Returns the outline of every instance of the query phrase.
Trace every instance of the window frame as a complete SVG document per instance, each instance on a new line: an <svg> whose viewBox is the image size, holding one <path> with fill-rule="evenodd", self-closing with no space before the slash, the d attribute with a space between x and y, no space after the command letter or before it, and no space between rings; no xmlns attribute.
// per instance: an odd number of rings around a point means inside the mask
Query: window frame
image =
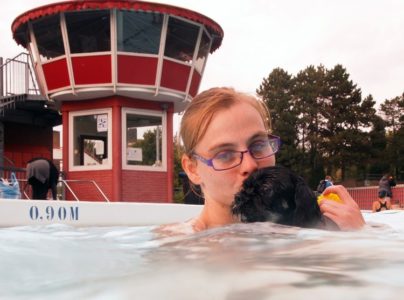
<svg viewBox="0 0 404 300"><path fill-rule="evenodd" d="M158 12L140 11L136 11L121 9L117 9L116 12L115 29L116 35L116 39L115 41L117 52L120 53L130 54L138 56L152 56L154 57L159 55L162 36L162 33L164 29L164 13ZM137 13L148 15L160 15L161 19L161 24L160 31L158 37L158 42L156 46L155 52L149 52L131 51L128 49L120 49L119 45L120 40L123 36L123 32L119 31L123 25L124 20L125 16L134 15Z"/></svg>
<svg viewBox="0 0 404 300"><path fill-rule="evenodd" d="M71 56L80 56L82 55L87 56L88 54L95 55L99 55L103 53L112 53L112 45L114 37L113 38L112 31L115 29L111 26L111 22L113 11L107 8L105 9L87 9L80 11L68 11L64 12L64 21L66 28L67 33L66 38L69 45L69 52ZM73 31L69 20L70 16L74 16L75 19L78 16L82 17L84 13L89 13L101 14L105 11L108 15L107 25L109 30L109 35L104 35L109 37L109 46L107 42L105 45L99 44L100 39L99 36L94 36L93 33L90 35L81 35L82 41L88 41L89 43L87 49L82 45L79 45L81 51L77 51L76 45L73 41L77 42L80 41L80 37L78 35L81 31ZM100 49L100 45L104 46L108 46L109 49ZM95 49L91 49L90 44L96 45ZM84 23L89 24L93 24L88 20ZM99 19L100 15L92 18L95 19ZM91 37L90 41L87 37ZM98 30L98 32L104 32L102 31Z"/></svg>
<svg viewBox="0 0 404 300"><path fill-rule="evenodd" d="M167 111L161 111L142 109L123 107L122 110L122 167L123 170L149 171L156 172L167 172ZM158 117L162 117L162 148L161 152L162 161L161 166L153 166L129 165L127 162L127 146L127 114L133 114L149 116Z"/></svg>
<svg viewBox="0 0 404 300"><path fill-rule="evenodd" d="M106 108L104 109L97 109L77 111L73 111L69 112L69 140L69 171L82 171L105 170L111 170L113 165L112 164L112 108ZM107 114L108 118L107 146L108 160L107 164L90 166L74 165L74 117L85 116L98 115L100 114Z"/></svg>

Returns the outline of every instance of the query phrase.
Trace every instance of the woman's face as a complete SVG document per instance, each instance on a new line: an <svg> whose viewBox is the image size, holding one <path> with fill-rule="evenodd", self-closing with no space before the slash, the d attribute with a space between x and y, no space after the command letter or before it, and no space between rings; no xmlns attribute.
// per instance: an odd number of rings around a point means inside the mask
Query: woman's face
<svg viewBox="0 0 404 300"><path fill-rule="evenodd" d="M219 111L214 116L204 136L195 148L195 152L199 155L207 159L213 158L217 153L228 150L239 151L245 151L254 142L267 136L267 132L260 114L253 106L247 103L238 103L230 108ZM221 171L217 171L200 161L196 161L195 177L192 177L195 184L200 184L203 190L205 201L216 201L224 205L230 206L234 200L234 196L240 189L244 180L254 171L260 168L275 165L275 155L264 159L256 160L248 153L244 153L243 160L239 166L228 170Z"/></svg>

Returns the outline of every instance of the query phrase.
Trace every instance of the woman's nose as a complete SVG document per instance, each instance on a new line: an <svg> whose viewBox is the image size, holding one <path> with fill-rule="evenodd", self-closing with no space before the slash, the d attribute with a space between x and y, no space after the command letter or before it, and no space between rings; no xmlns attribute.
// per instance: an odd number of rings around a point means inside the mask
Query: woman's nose
<svg viewBox="0 0 404 300"><path fill-rule="evenodd" d="M243 160L241 164L241 172L247 176L253 172L258 169L258 165L257 161L253 158L249 152L247 152L243 154Z"/></svg>

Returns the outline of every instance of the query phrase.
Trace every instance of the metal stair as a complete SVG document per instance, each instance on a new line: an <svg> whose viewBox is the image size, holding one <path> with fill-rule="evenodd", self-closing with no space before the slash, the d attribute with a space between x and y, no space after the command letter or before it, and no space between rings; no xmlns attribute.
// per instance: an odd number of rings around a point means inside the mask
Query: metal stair
<svg viewBox="0 0 404 300"><path fill-rule="evenodd" d="M16 108L16 103L18 102L25 101L29 95L35 95L40 96L40 91L38 87L36 79L34 75L31 59L28 53L21 53L11 59L7 59L3 64L3 58L0 57L0 116L4 116L6 110L11 110ZM44 100L46 99L43 95L39 100Z"/></svg>

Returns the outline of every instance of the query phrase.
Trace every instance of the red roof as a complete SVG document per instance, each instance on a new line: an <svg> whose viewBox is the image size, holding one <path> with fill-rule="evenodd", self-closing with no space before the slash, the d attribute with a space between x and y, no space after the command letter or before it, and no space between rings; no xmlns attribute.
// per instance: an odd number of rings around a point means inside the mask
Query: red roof
<svg viewBox="0 0 404 300"><path fill-rule="evenodd" d="M74 0L70 1L67 1L49 4L32 9L22 14L15 19L12 25L12 30L14 38L18 44L26 46L26 41L18 35L19 31L24 30L25 26L28 22L45 16L52 15L67 11L74 11L94 9L109 9L114 8L139 11L157 12L182 17L205 25L210 33L217 35L213 42L211 53L219 47L220 47L224 34L221 26L211 19L199 13L187 9L165 4L155 3L133 0Z"/></svg>

